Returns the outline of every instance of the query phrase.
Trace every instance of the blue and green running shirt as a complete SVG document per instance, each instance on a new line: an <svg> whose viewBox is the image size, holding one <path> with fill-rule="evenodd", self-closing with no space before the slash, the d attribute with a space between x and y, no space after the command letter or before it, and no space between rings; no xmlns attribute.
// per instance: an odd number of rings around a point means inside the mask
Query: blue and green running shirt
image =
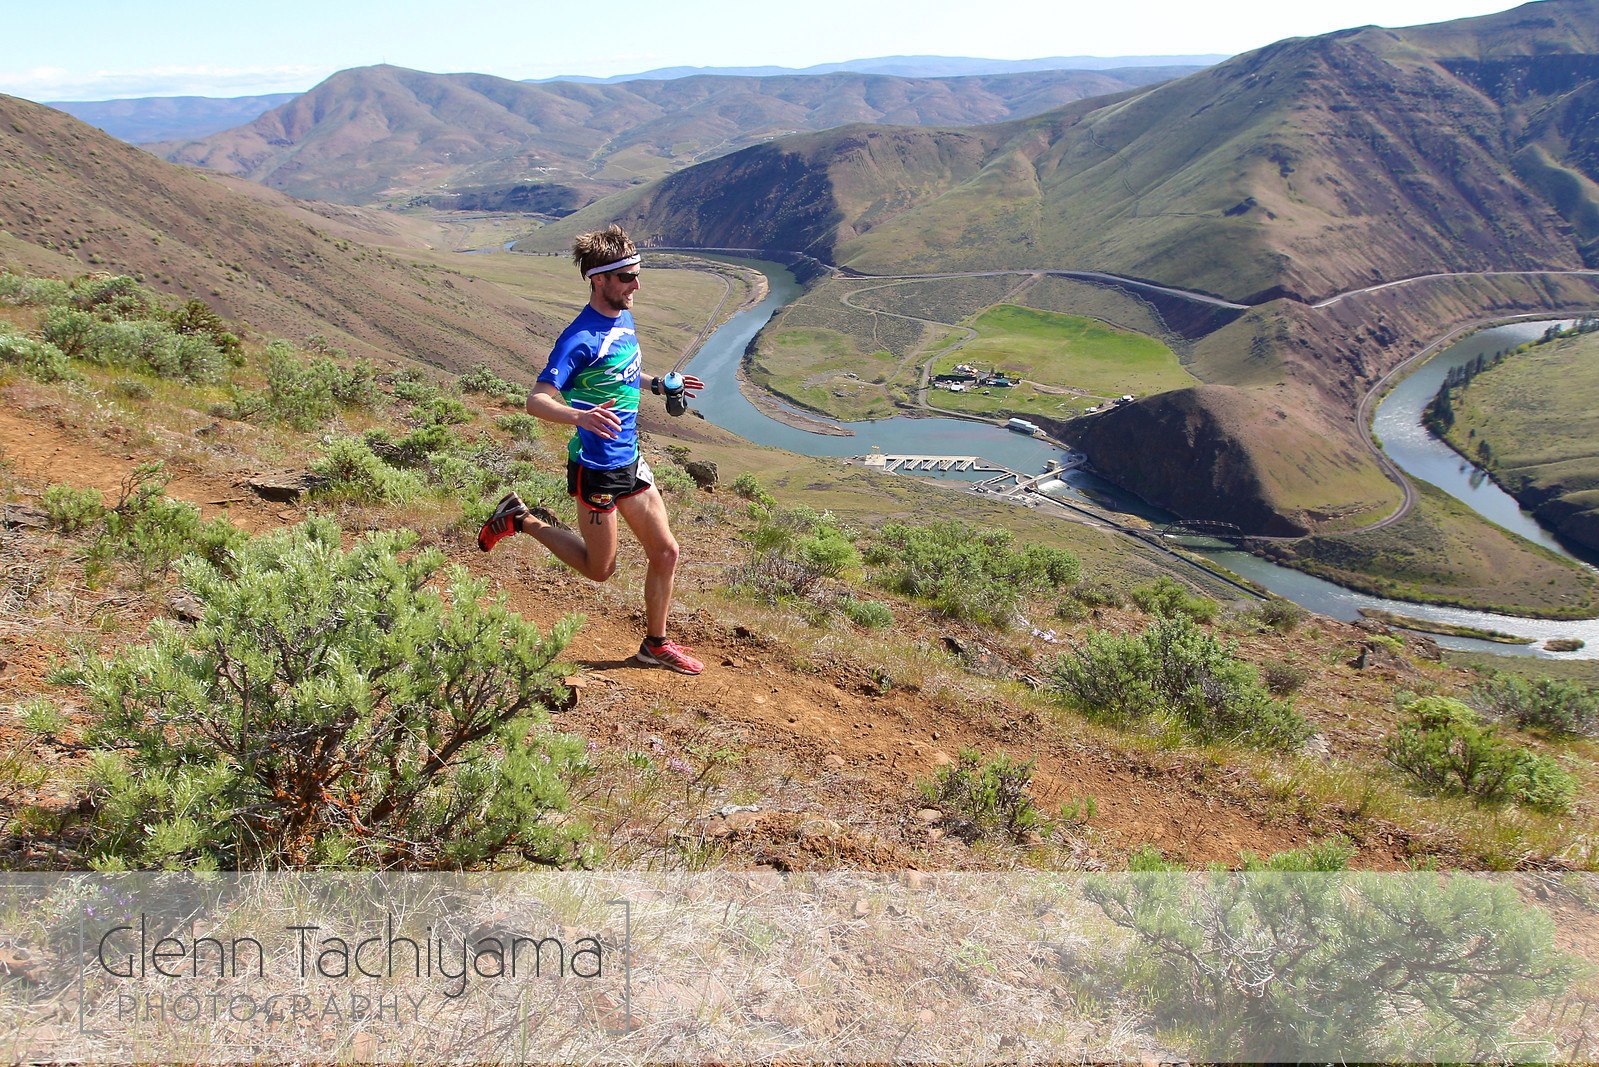
<svg viewBox="0 0 1599 1067"><path fill-rule="evenodd" d="M611 441L579 428L568 443L569 458L595 470L611 470L626 466L639 456L636 423L640 395L641 357L631 311L623 310L615 319L603 315L588 305L560 336L538 381L555 385L568 405L579 410L601 406L608 400L615 400L612 409L621 420L621 430Z"/></svg>

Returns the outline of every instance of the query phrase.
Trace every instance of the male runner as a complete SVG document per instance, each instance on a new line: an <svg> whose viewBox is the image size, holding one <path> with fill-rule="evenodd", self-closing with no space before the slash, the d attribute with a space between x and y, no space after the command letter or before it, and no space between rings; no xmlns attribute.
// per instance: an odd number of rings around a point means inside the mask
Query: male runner
<svg viewBox="0 0 1599 1067"><path fill-rule="evenodd" d="M527 411L538 418L576 427L568 446L568 492L578 499L580 532L567 531L545 508L528 508L514 492L505 496L479 533L478 544L486 553L502 538L521 532L535 539L560 560L595 582L604 582L616 571L618 511L643 546L648 561L645 582L646 634L637 654L638 661L694 676L704 668L690 650L665 636L680 548L671 531L664 502L639 449L636 422L642 377L641 360L631 309L639 283L641 257L620 225L576 237L572 256L590 287L589 303L560 336L527 401ZM698 377L684 375L687 390L704 389ZM652 378L651 390L660 393L660 378Z"/></svg>

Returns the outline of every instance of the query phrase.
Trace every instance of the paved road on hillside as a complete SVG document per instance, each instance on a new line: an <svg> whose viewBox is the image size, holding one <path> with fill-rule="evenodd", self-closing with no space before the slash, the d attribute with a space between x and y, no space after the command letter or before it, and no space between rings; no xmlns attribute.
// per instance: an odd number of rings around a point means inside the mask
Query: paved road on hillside
<svg viewBox="0 0 1599 1067"><path fill-rule="evenodd" d="M1498 271L1436 273L1401 279L1338 294L1308 305L1313 308L1320 309L1332 306L1348 298L1417 282L1447 278L1577 276L1599 277L1599 270L1578 270Z"/></svg>
<svg viewBox="0 0 1599 1067"><path fill-rule="evenodd" d="M1213 294L1167 286L1129 277L1104 272L1056 269L1022 270L1018 269L890 275L870 275L855 273L843 273L835 275L842 280L909 282L959 278L1015 276L1052 276L1114 284L1136 290L1167 295L1210 306L1234 310L1246 310L1251 306L1226 300Z"/></svg>

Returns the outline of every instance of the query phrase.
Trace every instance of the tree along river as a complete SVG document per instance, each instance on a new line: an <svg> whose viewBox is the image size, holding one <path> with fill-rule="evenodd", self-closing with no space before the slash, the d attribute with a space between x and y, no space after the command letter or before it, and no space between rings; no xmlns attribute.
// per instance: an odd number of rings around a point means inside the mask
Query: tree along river
<svg viewBox="0 0 1599 1067"><path fill-rule="evenodd" d="M851 436L817 434L786 425L760 412L738 389L737 372L746 348L775 312L803 291L787 268L765 261L731 260L763 271L770 286L767 297L754 307L735 315L711 336L685 368L708 383L699 410L710 421L754 442L808 455L845 457L870 453L979 456L1026 475L1038 471L1062 453L1053 445L989 424L951 418L903 417L841 424ZM1395 388L1378 408L1373 428L1390 456L1411 475L1436 484L1502 526L1565 554L1563 549L1491 481L1420 427L1420 413L1450 368L1539 336L1548 323L1520 323L1481 331L1445 350ZM1582 651L1558 654L1564 658L1599 658L1599 619L1551 622L1372 597L1268 562L1246 552L1219 548L1199 550L1217 563L1310 610L1347 621L1357 619L1362 606L1406 616L1507 633L1542 641L1552 638L1577 638L1586 642ZM1076 470L1040 488L1051 497L1088 502L1158 523L1176 518L1146 504L1091 473ZM1444 646L1512 655L1554 656L1537 646L1516 646L1463 638L1437 637ZM949 474L951 480L975 480L987 475Z"/></svg>

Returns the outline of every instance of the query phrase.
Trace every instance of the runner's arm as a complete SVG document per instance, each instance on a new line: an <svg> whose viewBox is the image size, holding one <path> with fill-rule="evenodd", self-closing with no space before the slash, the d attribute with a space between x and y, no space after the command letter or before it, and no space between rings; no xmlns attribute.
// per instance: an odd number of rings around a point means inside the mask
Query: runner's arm
<svg viewBox="0 0 1599 1067"><path fill-rule="evenodd" d="M615 401L608 401L597 407L579 409L568 405L557 388L548 382L537 382L529 393L526 407L529 414L546 421L578 427L606 439L614 439L621 428L621 418L611 409Z"/></svg>

